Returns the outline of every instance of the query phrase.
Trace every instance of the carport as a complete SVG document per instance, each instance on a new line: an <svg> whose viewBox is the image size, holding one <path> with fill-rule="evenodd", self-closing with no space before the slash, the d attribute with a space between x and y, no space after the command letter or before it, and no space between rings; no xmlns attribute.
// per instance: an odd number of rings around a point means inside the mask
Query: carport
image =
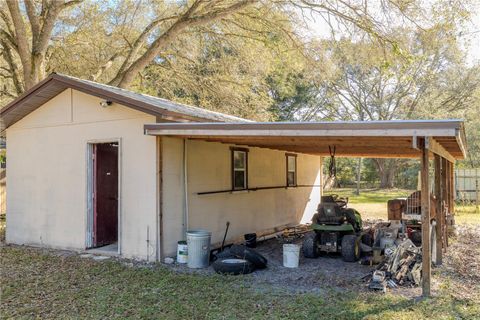
<svg viewBox="0 0 480 320"><path fill-rule="evenodd" d="M421 165L422 239L423 252L430 252L430 193L434 193L436 200L436 218L437 248L441 248L433 258L436 265L442 264L442 254L446 247L443 240L447 238L446 216L454 212L453 174L455 161L466 157L464 125L462 120L404 120L398 121L350 122L296 122L260 123L256 122L236 123L167 123L145 124L144 129L146 135L161 136L223 143L244 146L266 148L296 153L301 153L322 156L331 156L331 150L335 149L335 157L404 158L420 159ZM422 264L422 291L424 296L430 296L431 255L423 255ZM430 191L430 160L433 160L434 188Z"/></svg>

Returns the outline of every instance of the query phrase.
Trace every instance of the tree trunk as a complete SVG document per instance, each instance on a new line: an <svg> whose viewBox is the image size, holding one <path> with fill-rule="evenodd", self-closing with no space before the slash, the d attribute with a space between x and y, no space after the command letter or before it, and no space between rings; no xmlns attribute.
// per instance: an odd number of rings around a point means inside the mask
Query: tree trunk
<svg viewBox="0 0 480 320"><path fill-rule="evenodd" d="M379 173L380 179L380 188L385 189L389 189L394 187L394 180L397 167L397 160L395 159L374 159L374 161L377 167Z"/></svg>
<svg viewBox="0 0 480 320"><path fill-rule="evenodd" d="M361 176L362 158L360 158L358 159L357 168L357 177L356 190L355 194L358 195L360 194L360 190Z"/></svg>

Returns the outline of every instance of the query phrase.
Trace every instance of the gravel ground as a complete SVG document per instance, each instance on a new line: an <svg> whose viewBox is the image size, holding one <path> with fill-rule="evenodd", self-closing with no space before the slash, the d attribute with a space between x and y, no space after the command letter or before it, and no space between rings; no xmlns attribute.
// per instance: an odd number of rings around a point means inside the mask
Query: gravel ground
<svg viewBox="0 0 480 320"><path fill-rule="evenodd" d="M283 242L279 239L271 239L258 244L256 251L264 256L268 261L268 265L266 269L254 271L251 275L240 275L239 277L245 277L246 282L258 284L266 284L283 289L287 289L293 292L316 292L320 293L331 290L343 290L347 289L362 290L366 289L366 284L361 278L370 272L374 268L356 263L348 263L343 261L340 255L334 254L327 256L323 256L316 259L305 259L300 251L300 262L298 268L287 268L283 266L283 253L282 246ZM185 265L172 264L166 266L173 271L183 273L211 274L215 272L211 266L205 269L195 270L190 269ZM304 239L296 239L293 243L301 245Z"/></svg>
<svg viewBox="0 0 480 320"><path fill-rule="evenodd" d="M300 262L298 268L287 268L283 266L283 257L282 242L276 239L271 239L259 245L257 251L266 257L269 261L267 270L259 270L253 273L253 278L257 281L275 286L286 287L295 291L308 291L321 292L327 290L359 289L364 288L366 284L360 279L372 270L372 267L362 265L358 263L352 263L344 262L339 254L331 254L327 256L322 256L316 259L306 259L300 252ZM304 239L298 239L292 243L301 245Z"/></svg>

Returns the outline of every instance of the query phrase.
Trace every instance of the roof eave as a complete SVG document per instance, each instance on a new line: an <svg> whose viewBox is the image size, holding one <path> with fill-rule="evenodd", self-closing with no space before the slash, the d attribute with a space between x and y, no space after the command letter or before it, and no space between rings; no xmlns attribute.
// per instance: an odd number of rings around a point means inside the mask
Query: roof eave
<svg viewBox="0 0 480 320"><path fill-rule="evenodd" d="M160 106L151 104L104 89L100 87L91 85L73 78L52 73L47 77L25 92L0 110L1 121L1 130L3 134L5 129L25 117L28 113L18 118L8 122L4 121L5 116L27 101L31 97L40 94L39 91L47 85L54 83L54 82L65 86L63 90L70 88L104 99L144 112L169 121L190 122L221 122L221 119L216 119L213 115L210 117L199 116L187 114L166 109ZM235 120L235 118L227 119L228 115L218 114L218 117L225 117L224 121ZM243 120L239 118L239 121ZM51 98L55 96L54 94Z"/></svg>

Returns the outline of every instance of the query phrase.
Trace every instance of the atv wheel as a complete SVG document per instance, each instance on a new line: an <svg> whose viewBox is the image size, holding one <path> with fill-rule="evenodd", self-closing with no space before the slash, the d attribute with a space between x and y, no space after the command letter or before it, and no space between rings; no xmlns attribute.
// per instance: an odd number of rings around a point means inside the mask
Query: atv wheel
<svg viewBox="0 0 480 320"><path fill-rule="evenodd" d="M360 238L355 235L345 235L342 239L341 247L341 251L342 255L344 261L349 262L353 262L357 261L360 257Z"/></svg>
<svg viewBox="0 0 480 320"><path fill-rule="evenodd" d="M246 274L250 273L254 271L254 265L250 262L246 260L242 259L231 258L229 259L222 259L216 260L213 264L214 269L217 273L226 274L237 275L242 274Z"/></svg>
<svg viewBox="0 0 480 320"><path fill-rule="evenodd" d="M309 258L316 258L319 256L318 247L318 240L316 235L312 235L314 236L310 236L306 237L303 243L303 251L304 257Z"/></svg>

